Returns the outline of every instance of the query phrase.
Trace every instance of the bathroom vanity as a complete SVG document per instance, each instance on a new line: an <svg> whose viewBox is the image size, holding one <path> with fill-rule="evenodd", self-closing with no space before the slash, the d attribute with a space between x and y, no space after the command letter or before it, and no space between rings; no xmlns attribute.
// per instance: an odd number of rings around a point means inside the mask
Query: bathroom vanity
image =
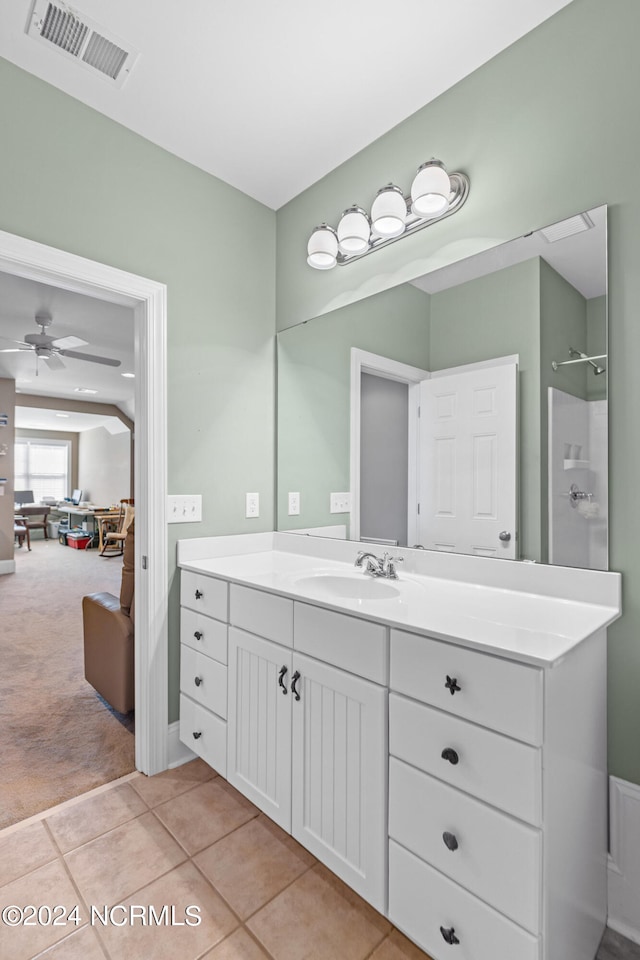
<svg viewBox="0 0 640 960"><path fill-rule="evenodd" d="M606 919L607 797L606 742L606 627L620 614L620 576L614 574L409 550L398 580L371 577L354 567L356 544L287 534L266 534L179 541L178 562L181 569L181 666L180 739L435 959L453 956L466 960L593 960Z"/></svg>

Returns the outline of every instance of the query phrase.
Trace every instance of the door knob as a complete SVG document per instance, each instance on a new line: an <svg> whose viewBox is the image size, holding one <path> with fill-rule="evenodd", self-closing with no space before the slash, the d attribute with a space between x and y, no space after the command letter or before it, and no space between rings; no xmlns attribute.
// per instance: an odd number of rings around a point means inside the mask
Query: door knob
<svg viewBox="0 0 640 960"><path fill-rule="evenodd" d="M511 533L507 531L502 531L499 535L499 540L503 542L509 542L511 539Z"/></svg>
<svg viewBox="0 0 640 960"><path fill-rule="evenodd" d="M203 680L201 676L196 676L194 679L195 685L199 687L202 684Z"/></svg>
<svg viewBox="0 0 640 960"><path fill-rule="evenodd" d="M459 754L452 748L448 747L443 750L441 754L441 758L449 762L453 765L456 765L459 761Z"/></svg>

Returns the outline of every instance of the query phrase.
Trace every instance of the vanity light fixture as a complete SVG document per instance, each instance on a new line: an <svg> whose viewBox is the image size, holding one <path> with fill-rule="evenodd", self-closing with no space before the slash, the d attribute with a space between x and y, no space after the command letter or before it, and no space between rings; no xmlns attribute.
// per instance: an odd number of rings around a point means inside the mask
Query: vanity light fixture
<svg viewBox="0 0 640 960"><path fill-rule="evenodd" d="M327 270L338 264L345 265L405 236L453 214L463 206L469 194L469 180L464 173L448 174L441 160L431 159L419 167L407 197L398 185L390 183L378 191L371 207L371 215L355 203L344 211L336 229L324 222L315 228L309 240L307 250L307 263L316 269Z"/></svg>

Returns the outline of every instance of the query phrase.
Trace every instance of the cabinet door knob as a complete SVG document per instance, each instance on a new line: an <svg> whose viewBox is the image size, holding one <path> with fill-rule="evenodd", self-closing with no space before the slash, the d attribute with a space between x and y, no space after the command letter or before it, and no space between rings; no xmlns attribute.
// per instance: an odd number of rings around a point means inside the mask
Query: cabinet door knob
<svg viewBox="0 0 640 960"><path fill-rule="evenodd" d="M453 748L447 747L441 752L441 758L449 762L453 765L456 765L459 761L459 757L457 752Z"/></svg>
<svg viewBox="0 0 640 960"><path fill-rule="evenodd" d="M195 684L198 688L202 683L204 679L200 676L196 676L194 679Z"/></svg>
<svg viewBox="0 0 640 960"><path fill-rule="evenodd" d="M193 736L195 740L199 739L202 735L202 732L200 731L196 731L198 732L193 732Z"/></svg>
<svg viewBox="0 0 640 960"><path fill-rule="evenodd" d="M296 701L300 701L300 695L296 687L296 683L300 678L300 672L296 670L293 675L291 681L291 690L294 696Z"/></svg>
<svg viewBox="0 0 640 960"><path fill-rule="evenodd" d="M447 929L441 926L440 931L446 943L453 945L460 943L459 939L455 936L455 931L453 927Z"/></svg>
<svg viewBox="0 0 640 960"><path fill-rule="evenodd" d="M203 593L198 589L196 589L195 594L195 599L197 600L203 597Z"/></svg>
<svg viewBox="0 0 640 960"><path fill-rule="evenodd" d="M449 832L444 831L443 836L443 840L447 848L452 852L458 849L459 844L455 835Z"/></svg>
<svg viewBox="0 0 640 960"><path fill-rule="evenodd" d="M287 667L283 665L280 670L278 679L278 683L284 695L286 695L288 692L284 679L287 673Z"/></svg>
<svg viewBox="0 0 640 960"><path fill-rule="evenodd" d="M203 635L204 634L200 631L196 630L194 633L194 637L199 641L202 639Z"/></svg>
<svg viewBox="0 0 640 960"><path fill-rule="evenodd" d="M451 695L454 695L456 692L461 690L456 678L452 678L447 674L446 679L445 688L449 689Z"/></svg>

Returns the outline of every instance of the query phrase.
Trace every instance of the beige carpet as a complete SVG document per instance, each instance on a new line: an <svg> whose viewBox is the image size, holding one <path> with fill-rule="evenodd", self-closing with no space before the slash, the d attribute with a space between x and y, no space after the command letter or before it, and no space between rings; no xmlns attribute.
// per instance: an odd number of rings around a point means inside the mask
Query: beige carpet
<svg viewBox="0 0 640 960"><path fill-rule="evenodd" d="M81 600L85 594L107 590L118 596L122 563L121 558L101 558L96 550L80 551L60 545L57 540L33 539L31 553L24 547L16 550L16 574L0 576L0 829L134 770L134 743L132 715L115 714L84 679Z"/></svg>

